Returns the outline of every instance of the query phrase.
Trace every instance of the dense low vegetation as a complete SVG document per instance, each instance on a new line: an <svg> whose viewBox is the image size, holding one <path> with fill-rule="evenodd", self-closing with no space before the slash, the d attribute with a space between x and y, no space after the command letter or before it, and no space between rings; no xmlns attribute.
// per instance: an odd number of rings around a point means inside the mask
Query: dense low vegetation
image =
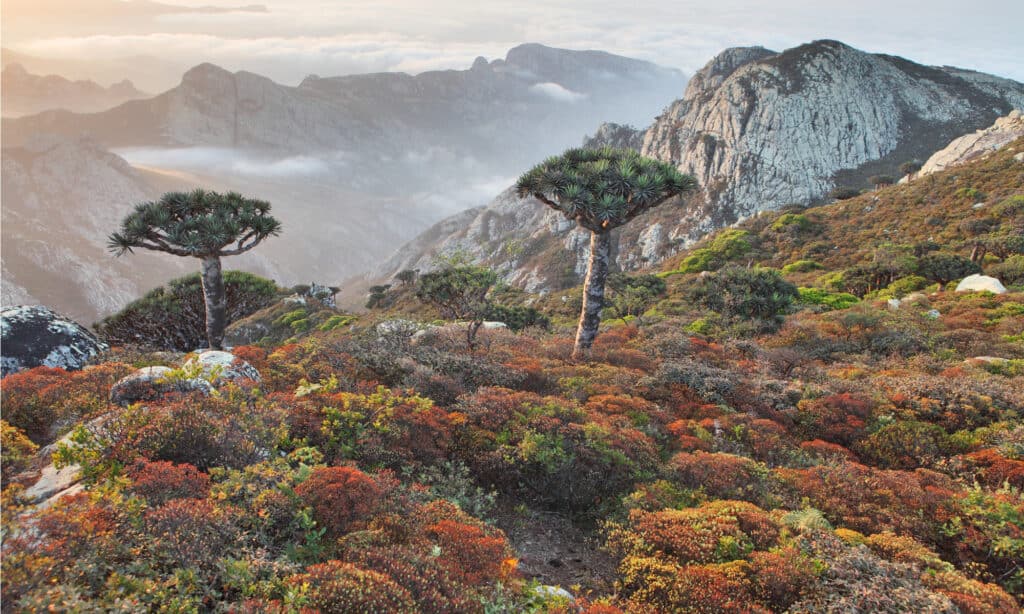
<svg viewBox="0 0 1024 614"><path fill-rule="evenodd" d="M586 361L571 360L578 297L531 297L499 286L483 297L510 310L539 309L551 326L479 331L470 347L463 333L413 336L414 324L443 317L429 301L418 299L415 274L382 292L379 309L342 328L291 328L287 343L271 338L233 351L261 371L262 386L230 386L211 396L179 396L114 412L104 396L117 377L160 358L128 347L114 350L99 367L73 373L39 367L3 379L4 611L44 609L275 612L846 612L1019 612L1024 599L1024 291L1007 275L1008 294L958 293L924 273L938 255L957 256L990 272L1012 270L1014 254L990 248L1018 226L1022 175L1003 152L969 166L815 209L766 215L719 233L667 265L661 275L614 279L604 327ZM42 508L21 508L18 494L35 478L35 450L70 430L75 446L61 446L57 459L83 465L87 489ZM602 546L599 555L576 543L586 572L569 582L532 539L513 539L530 523L546 524L548 533L571 527ZM907 264L881 287L843 289L831 280L883 257ZM578 598L574 604L534 588L560 582ZM995 219L980 236L963 234L965 220ZM984 206L956 194L966 185L982 190ZM988 246L986 256L973 252L975 238ZM930 237L940 248L913 251ZM905 299L895 308L884 300L897 294Z"/></svg>

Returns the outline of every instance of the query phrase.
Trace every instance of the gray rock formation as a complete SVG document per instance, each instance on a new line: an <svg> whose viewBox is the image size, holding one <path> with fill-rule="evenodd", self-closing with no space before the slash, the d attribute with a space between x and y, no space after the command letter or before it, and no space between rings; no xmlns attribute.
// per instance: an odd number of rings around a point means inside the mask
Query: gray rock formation
<svg viewBox="0 0 1024 614"><path fill-rule="evenodd" d="M949 145L933 154L915 175L915 177L924 176L984 156L997 150L1009 143L1024 136L1024 116L1020 109L1015 109L1007 115L996 119L993 125L953 140Z"/></svg>
<svg viewBox="0 0 1024 614"><path fill-rule="evenodd" d="M142 368L116 382L110 392L110 403L124 407L135 403L159 400L170 394L185 394L197 391L207 395L214 388L209 382L201 378L192 378L178 379L171 377L172 369L165 366L153 366Z"/></svg>
<svg viewBox="0 0 1024 614"><path fill-rule="evenodd" d="M925 157L966 132L987 126L1024 100L1024 84L955 68L922 66L898 57L865 53L835 41L818 41L778 53L760 47L727 49L693 76L682 99L675 101L644 133L641 153L673 164L698 179L704 194L681 203L666 204L637 219L616 234L612 249L619 268L633 270L659 262L713 230L768 209L819 201L836 185L867 186L867 176L882 173L896 175L900 162ZM534 291L555 290L580 282L589 249L584 235L531 199L520 201L508 190L490 204L443 221L400 250L375 271L381 279L403 268L428 269L435 255L462 252L502 273L505 279ZM603 125L592 144L629 143L633 136Z"/></svg>
<svg viewBox="0 0 1024 614"><path fill-rule="evenodd" d="M3 310L0 319L2 354L0 358L0 375L4 376L21 370L39 366L58 367L70 370L81 369L89 359L108 349L107 345L82 326L41 306L19 306Z"/></svg>
<svg viewBox="0 0 1024 614"><path fill-rule="evenodd" d="M213 350L207 350L189 358L184 365L185 369L197 367L201 370L201 378L209 382L215 387L220 387L231 382L241 382L247 380L257 383L261 381L259 371L247 362L235 356L229 352Z"/></svg>
<svg viewBox="0 0 1024 614"><path fill-rule="evenodd" d="M865 176L915 157L924 157L962 133L985 126L1024 101L1024 84L958 69L927 67L897 57L865 53L835 41L818 41L776 54L760 49L730 50L704 67L691 81L683 98L675 103L646 132L642 153L678 164L680 170L697 177L720 221L729 221L790 203L807 203L823 197L837 182L861 184Z"/></svg>
<svg viewBox="0 0 1024 614"><path fill-rule="evenodd" d="M593 136L586 137L583 142L583 146L587 148L598 148L607 146L622 149L629 149L640 151L643 144L644 132L629 126L613 123L602 123L598 128Z"/></svg>

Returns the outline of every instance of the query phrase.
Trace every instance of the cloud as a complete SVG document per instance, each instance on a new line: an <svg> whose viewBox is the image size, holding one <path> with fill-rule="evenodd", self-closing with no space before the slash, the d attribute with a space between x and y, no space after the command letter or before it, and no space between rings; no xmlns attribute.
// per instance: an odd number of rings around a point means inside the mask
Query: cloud
<svg viewBox="0 0 1024 614"><path fill-rule="evenodd" d="M558 3L523 0L513 5L470 5L458 0L377 0L372 3L341 3L330 0L266 0L267 12L196 12L195 7L205 4L226 8L246 2L234 0L174 0L174 4L193 7L182 13L162 13L146 20L106 17L85 28L77 12L54 11L51 19L11 20L7 1L4 7L5 46L43 56L103 58L149 56L177 59L182 69L205 61L264 74L284 83L296 83L306 74L332 75L391 70L411 72L467 67L478 54L493 58L524 41L576 49L599 49L693 72L725 47L756 44L780 50L819 38L836 38L861 49L901 55L922 63L957 65L1024 80L1024 46L1012 25L1024 19L1024 4L993 0L976 0L968 13L954 0L931 0L927 11L911 0L864 0L858 3L808 3L803 0L780 0L762 5L744 0L637 0L629 12L608 0L568 0ZM18 0L25 5L59 0ZM86 5L107 0L73 0ZM169 87L179 74L167 75Z"/></svg>
<svg viewBox="0 0 1024 614"><path fill-rule="evenodd" d="M551 82L544 82L532 85L529 89L534 92L548 97L557 101L572 103L586 98L586 94L572 91L557 83Z"/></svg>
<svg viewBox="0 0 1024 614"><path fill-rule="evenodd" d="M342 151L323 156L302 155L277 158L237 149L210 147L188 147L184 148L127 148L114 151L132 165L172 170L271 178L297 178L324 175L336 168L346 164L346 156Z"/></svg>

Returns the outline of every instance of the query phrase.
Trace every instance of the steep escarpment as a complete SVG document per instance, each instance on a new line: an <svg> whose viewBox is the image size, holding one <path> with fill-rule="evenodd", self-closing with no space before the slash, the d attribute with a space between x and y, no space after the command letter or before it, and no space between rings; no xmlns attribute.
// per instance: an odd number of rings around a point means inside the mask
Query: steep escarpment
<svg viewBox="0 0 1024 614"><path fill-rule="evenodd" d="M693 79L683 99L676 102L647 130L642 153L678 164L680 169L698 178L710 202L724 219L737 218L789 203L805 203L819 199L838 183L861 186L866 176L916 157L924 158L959 135L988 125L1024 100L1024 84L958 69L927 67L896 57L866 53L835 41L818 41L769 56L765 51L729 52L725 59L716 58Z"/></svg>

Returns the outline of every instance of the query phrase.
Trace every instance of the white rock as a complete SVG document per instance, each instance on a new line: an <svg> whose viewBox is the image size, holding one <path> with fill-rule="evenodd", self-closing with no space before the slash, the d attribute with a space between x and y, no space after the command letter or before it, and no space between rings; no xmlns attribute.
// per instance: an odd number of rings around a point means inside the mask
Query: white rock
<svg viewBox="0 0 1024 614"><path fill-rule="evenodd" d="M924 164L916 176L925 176L988 154L1019 138L1024 136L1024 118L1020 110L1014 109L1007 116L996 119L995 123L989 127L961 137L954 140L946 147L932 155Z"/></svg>
<svg viewBox="0 0 1024 614"><path fill-rule="evenodd" d="M546 599L563 599L571 602L575 600L574 596L568 591L558 586L548 585L538 585L533 588L534 593L539 596Z"/></svg>
<svg viewBox="0 0 1024 614"><path fill-rule="evenodd" d="M993 277L979 274L972 274L961 281L956 288L955 292L977 292L984 291L991 292L995 294L1002 294L1008 292L999 280Z"/></svg>
<svg viewBox="0 0 1024 614"><path fill-rule="evenodd" d="M203 378L209 381L214 387L218 387L229 382L248 380L258 383L262 380L257 369L247 362L238 358L229 352L213 350L207 350L189 359L185 364L186 369L197 363L201 368Z"/></svg>
<svg viewBox="0 0 1024 614"><path fill-rule="evenodd" d="M155 401L170 393L185 393L193 391L199 391L207 395L212 389L211 384L206 380L199 378L171 381L166 378L173 371L167 366L153 366L140 369L116 382L110 392L110 402L123 407L143 401Z"/></svg>
<svg viewBox="0 0 1024 614"><path fill-rule="evenodd" d="M890 310L894 311L899 310L901 304L901 300L897 298L891 298L887 300L887 305Z"/></svg>
<svg viewBox="0 0 1024 614"><path fill-rule="evenodd" d="M1010 361L1006 358L991 356L977 356L972 358L967 359L966 362L981 362L989 364L1005 364Z"/></svg>

